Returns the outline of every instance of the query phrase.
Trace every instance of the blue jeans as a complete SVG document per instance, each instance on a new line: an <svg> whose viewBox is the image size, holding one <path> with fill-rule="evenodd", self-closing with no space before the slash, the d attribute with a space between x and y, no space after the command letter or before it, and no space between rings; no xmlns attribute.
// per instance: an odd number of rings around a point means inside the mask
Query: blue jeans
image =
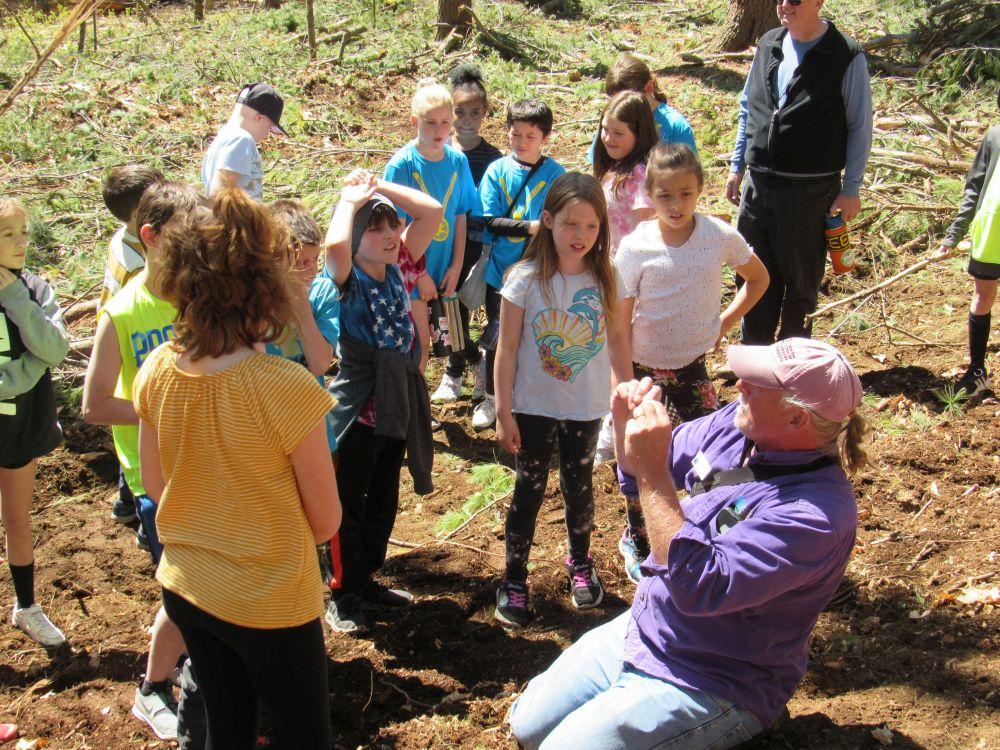
<svg viewBox="0 0 1000 750"><path fill-rule="evenodd" d="M162 554L163 546L159 541L155 521L157 505L148 495L143 494L135 497L140 522L147 539L153 564L157 565Z"/></svg>
<svg viewBox="0 0 1000 750"><path fill-rule="evenodd" d="M624 641L631 613L626 612L614 620L587 633L560 656L548 670L531 680L510 710L509 721L514 735L527 750L666 750L724 749L737 746L763 730L763 726L752 714L731 702L704 692L683 688L645 674L623 664Z"/></svg>

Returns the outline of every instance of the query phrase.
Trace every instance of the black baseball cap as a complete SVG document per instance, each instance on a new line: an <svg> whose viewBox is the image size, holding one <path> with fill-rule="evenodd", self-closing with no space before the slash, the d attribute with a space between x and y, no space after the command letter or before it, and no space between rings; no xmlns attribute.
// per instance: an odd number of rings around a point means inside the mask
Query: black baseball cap
<svg viewBox="0 0 1000 750"><path fill-rule="evenodd" d="M287 136L287 132L283 129L279 123L284 104L283 99L270 84L259 82L245 85L237 97L237 102L246 106L269 118L273 125L272 130Z"/></svg>
<svg viewBox="0 0 1000 750"><path fill-rule="evenodd" d="M352 225L352 256L358 252L362 236L367 229L370 220L376 208L381 205L386 205L390 210L395 210L394 204L388 199L380 194L376 193L364 204L357 209L353 218Z"/></svg>

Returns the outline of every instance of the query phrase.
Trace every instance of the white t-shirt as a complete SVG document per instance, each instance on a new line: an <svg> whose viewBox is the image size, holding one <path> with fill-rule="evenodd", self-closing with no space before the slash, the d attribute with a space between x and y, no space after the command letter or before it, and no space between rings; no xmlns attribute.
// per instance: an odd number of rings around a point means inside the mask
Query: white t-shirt
<svg viewBox="0 0 1000 750"><path fill-rule="evenodd" d="M616 263L625 285L625 296L635 298L632 322L633 361L651 368L676 369L691 363L714 346L720 330L722 271L725 265L736 267L748 263L753 251L735 228L713 217L695 214L695 230L686 243L677 248L664 244L657 219L640 223L634 231L623 239L616 256Z"/></svg>
<svg viewBox="0 0 1000 750"><path fill-rule="evenodd" d="M213 180L217 171L223 169L236 173L239 177L237 184L251 197L261 202L263 198L262 184L263 178L262 159L253 136L245 130L234 124L228 122L219 131L207 150L203 163L201 177L206 193L210 193Z"/></svg>
<svg viewBox="0 0 1000 750"><path fill-rule="evenodd" d="M590 272L568 276L556 272L551 281L549 295L544 295L541 283L533 278L534 264L520 263L511 268L501 292L502 297L525 311L518 354L513 397L513 412L550 417L559 420L588 421L601 418L608 413L611 384L611 371L608 353L604 310L598 285ZM623 283L617 278L618 299L623 298Z"/></svg>

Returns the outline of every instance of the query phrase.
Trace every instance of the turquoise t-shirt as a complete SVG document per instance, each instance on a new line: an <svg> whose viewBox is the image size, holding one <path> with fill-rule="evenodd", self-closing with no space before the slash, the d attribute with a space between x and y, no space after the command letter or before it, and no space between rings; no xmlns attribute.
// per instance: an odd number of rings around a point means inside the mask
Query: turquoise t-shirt
<svg viewBox="0 0 1000 750"><path fill-rule="evenodd" d="M386 181L421 190L438 200L444 207L444 216L438 231L426 252L427 272L439 287L445 274L452 261L454 244L453 234L455 218L474 209L477 205L475 184L473 180L467 159L463 153L446 144L443 159L435 162L426 159L417 151L415 140L402 148L390 159L383 176ZM402 218L408 222L410 217L402 209L396 208Z"/></svg>
<svg viewBox="0 0 1000 750"><path fill-rule="evenodd" d="M321 334L336 349L339 341L340 325L340 295L336 285L324 269L313 281L310 287L309 296L310 305L314 319ZM292 360L308 367L301 341L298 337L291 336L283 342L266 344L266 353ZM336 435L328 412L326 420L328 442L331 452L337 451L338 446ZM317 375L318 384L325 387L324 378Z"/></svg>
<svg viewBox="0 0 1000 750"><path fill-rule="evenodd" d="M539 220L547 193L553 181L565 172L565 168L550 157L533 174L529 183L521 190L521 186L531 168L519 162L510 154L489 165L479 187L480 210L485 217L502 217L506 214L513 198L520 190L516 204L509 213L509 218L526 221ZM494 236L486 231L483 244L492 243L492 249L485 277L486 283L499 290L503 287L503 277L509 267L521 259L527 243L527 238Z"/></svg>

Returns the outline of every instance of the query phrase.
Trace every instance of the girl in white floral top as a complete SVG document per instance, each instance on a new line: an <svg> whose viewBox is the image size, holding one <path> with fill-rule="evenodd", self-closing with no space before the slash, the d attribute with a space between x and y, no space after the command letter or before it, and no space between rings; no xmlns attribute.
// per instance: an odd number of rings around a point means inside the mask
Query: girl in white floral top
<svg viewBox="0 0 1000 750"><path fill-rule="evenodd" d="M655 209L644 188L648 154L658 141L655 124L650 108L641 94L631 91L622 91L611 97L601 116L598 138L595 143L593 159L594 175L601 183L607 201L612 257L614 257L622 239L640 223L655 216Z"/></svg>

